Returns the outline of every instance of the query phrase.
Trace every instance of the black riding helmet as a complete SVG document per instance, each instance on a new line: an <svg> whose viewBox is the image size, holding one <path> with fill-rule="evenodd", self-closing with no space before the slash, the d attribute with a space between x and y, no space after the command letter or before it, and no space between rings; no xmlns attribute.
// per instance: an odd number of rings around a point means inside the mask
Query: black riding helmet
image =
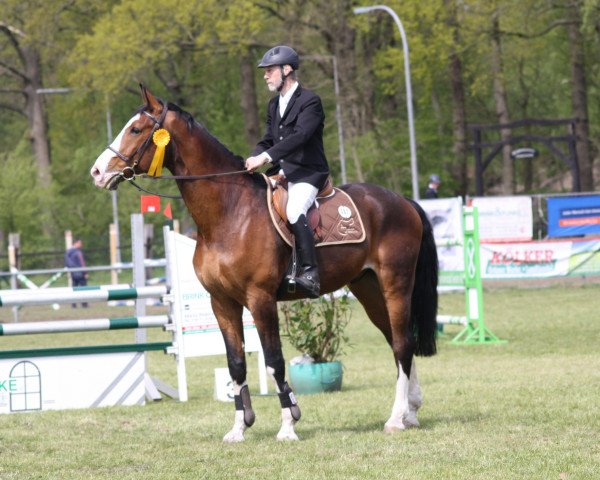
<svg viewBox="0 0 600 480"><path fill-rule="evenodd" d="M260 68L265 68L271 66L277 66L290 65L294 71L299 69L299 57L296 51L290 47L286 46L276 46L266 52L257 67Z"/></svg>

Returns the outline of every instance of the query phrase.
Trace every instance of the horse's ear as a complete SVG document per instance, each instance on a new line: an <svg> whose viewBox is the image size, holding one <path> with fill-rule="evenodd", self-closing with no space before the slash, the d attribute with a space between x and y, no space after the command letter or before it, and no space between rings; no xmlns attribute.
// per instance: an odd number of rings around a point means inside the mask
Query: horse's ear
<svg viewBox="0 0 600 480"><path fill-rule="evenodd" d="M146 88L143 83L139 83L140 88L141 92L142 100L144 103L144 104L148 105L147 89Z"/></svg>
<svg viewBox="0 0 600 480"><path fill-rule="evenodd" d="M140 86L142 97L142 99L146 106L149 111L156 111L160 105L160 103L146 87L140 82Z"/></svg>

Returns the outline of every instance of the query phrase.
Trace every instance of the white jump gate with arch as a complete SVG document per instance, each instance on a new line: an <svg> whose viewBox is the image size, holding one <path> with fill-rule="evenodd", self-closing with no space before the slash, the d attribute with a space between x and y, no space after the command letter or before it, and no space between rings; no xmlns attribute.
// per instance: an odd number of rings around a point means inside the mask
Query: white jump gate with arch
<svg viewBox="0 0 600 480"><path fill-rule="evenodd" d="M167 264L167 286L145 286L145 273L142 243L143 217L138 213L131 217L134 272L134 286L112 286L0 291L0 307L32 305L50 305L58 303L100 302L135 299L135 316L109 319L74 320L0 324L0 336L127 329L135 329L135 343L0 351L0 413L121 405L143 405L146 399L161 399L160 392L184 402L188 397L185 358L191 356L225 354L225 347L210 308L210 298L195 276L191 265L195 242L164 227ZM177 390L148 374L145 352L157 350L174 355L177 363ZM267 393L266 371L257 333L249 313L244 313L244 329L246 340L246 351L257 351L261 394ZM146 299L159 297L169 305L170 315L145 316ZM162 328L171 332L172 340L167 342L147 342L146 328Z"/></svg>

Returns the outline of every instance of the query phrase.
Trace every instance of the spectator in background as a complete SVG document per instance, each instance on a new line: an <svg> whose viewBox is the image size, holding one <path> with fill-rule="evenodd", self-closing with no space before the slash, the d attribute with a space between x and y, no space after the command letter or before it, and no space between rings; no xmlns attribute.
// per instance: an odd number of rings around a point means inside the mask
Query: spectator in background
<svg viewBox="0 0 600 480"><path fill-rule="evenodd" d="M438 198L438 189L441 183L440 177L436 174L432 174L429 178L428 188L426 190L424 194L424 199L433 199Z"/></svg>
<svg viewBox="0 0 600 480"><path fill-rule="evenodd" d="M82 250L82 240L78 238L73 242L73 246L66 251L65 256L65 266L68 268L80 268L86 266ZM88 272L84 271L75 271L70 273L73 287L82 287L87 286ZM87 308L89 304L85 303L82 303L82 307ZM71 307L76 308L77 304L73 303Z"/></svg>

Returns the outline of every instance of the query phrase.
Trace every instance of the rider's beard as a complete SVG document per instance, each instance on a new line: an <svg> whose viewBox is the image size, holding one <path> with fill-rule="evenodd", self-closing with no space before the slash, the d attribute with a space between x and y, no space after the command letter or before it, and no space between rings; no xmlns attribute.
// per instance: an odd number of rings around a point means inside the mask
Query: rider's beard
<svg viewBox="0 0 600 480"><path fill-rule="evenodd" d="M282 78L281 77L278 81L274 81L274 79L271 79L267 81L267 86L270 92L280 92L284 84L284 82Z"/></svg>

